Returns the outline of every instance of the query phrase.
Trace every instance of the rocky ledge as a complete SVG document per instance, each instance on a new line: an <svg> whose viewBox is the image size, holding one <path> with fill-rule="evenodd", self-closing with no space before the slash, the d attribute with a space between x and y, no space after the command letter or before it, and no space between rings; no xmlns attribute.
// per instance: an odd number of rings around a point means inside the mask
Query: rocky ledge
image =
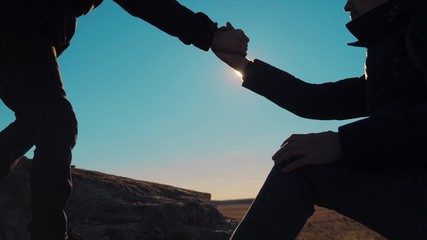
<svg viewBox="0 0 427 240"><path fill-rule="evenodd" d="M73 194L66 209L70 229L78 233L86 240L227 240L238 223L234 220L227 219L220 214L211 200L211 196L207 193L202 193L165 185L116 176L98 172L79 169L72 169L74 187ZM25 229L30 217L30 209L29 180L31 165L31 160L24 158L10 175L0 183L0 240L28 240L29 236Z"/></svg>

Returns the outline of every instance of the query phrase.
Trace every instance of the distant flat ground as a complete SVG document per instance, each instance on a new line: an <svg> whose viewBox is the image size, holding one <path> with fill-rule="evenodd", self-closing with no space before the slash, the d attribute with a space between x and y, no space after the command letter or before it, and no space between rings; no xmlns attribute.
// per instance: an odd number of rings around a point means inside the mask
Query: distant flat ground
<svg viewBox="0 0 427 240"><path fill-rule="evenodd" d="M297 239L298 240L384 240L387 239L383 237L357 222L333 211L324 208L316 207L316 210L314 214L307 222ZM221 201L215 202L219 211L225 216L233 219L241 220L250 206L249 200L241 200L233 202L229 201Z"/></svg>

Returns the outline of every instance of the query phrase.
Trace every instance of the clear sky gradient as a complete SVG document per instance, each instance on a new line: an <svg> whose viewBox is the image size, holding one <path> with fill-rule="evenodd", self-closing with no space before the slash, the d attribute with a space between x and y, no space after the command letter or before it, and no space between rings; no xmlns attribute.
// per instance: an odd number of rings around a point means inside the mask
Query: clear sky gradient
<svg viewBox="0 0 427 240"><path fill-rule="evenodd" d="M192 46L188 46L145 22L128 14L111 0L105 0L102 5L86 16L81 17L71 46L59 59L65 87L79 119L79 139L74 151L73 162L77 167L92 170L211 193L214 200L255 197L273 164L271 158L284 139L293 133L306 133L333 130L346 122L309 120L300 118L284 110L260 96L242 87L240 78L211 52L204 52ZM303 1L299 0L275 1L222 0L208 1L183 0L179 2L196 12L203 12L223 26L228 20L237 28L243 29L250 38L248 57L263 60L308 82L319 83L362 75L365 50L347 46L355 38L344 28L350 17L343 11L344 1ZM13 119L13 113L0 103L0 128L6 127Z"/></svg>

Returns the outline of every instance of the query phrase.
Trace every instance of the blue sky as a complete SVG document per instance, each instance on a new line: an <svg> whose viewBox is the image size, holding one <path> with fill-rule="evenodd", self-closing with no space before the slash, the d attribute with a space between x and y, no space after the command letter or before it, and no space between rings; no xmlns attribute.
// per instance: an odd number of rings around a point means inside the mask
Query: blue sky
<svg viewBox="0 0 427 240"><path fill-rule="evenodd" d="M59 59L65 87L79 119L79 139L74 151L73 163L78 167L211 193L213 199L230 199L254 197L259 189L273 164L271 157L286 137L293 133L304 133L334 130L347 122L331 121L317 121L302 119L284 110L258 95L242 87L240 78L211 52L204 52L192 46L188 46L143 21L128 14L112 1L105 0L102 5L86 16L80 18L76 34L70 47ZM355 38L344 28L350 17L343 11L344 1L303 1L299 0L273 1L226 0L206 1L183 0L179 2L196 12L202 11L223 26L228 20L237 28L243 29L250 38L248 57L261 59L308 82L319 83L338 80L343 78L362 75L365 50L347 46ZM13 113L0 103L0 128L7 126L13 119Z"/></svg>

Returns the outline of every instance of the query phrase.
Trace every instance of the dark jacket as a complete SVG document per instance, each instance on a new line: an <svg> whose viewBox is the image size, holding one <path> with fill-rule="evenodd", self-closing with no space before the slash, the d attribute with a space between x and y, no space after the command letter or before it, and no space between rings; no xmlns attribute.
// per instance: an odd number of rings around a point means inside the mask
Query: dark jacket
<svg viewBox="0 0 427 240"><path fill-rule="evenodd" d="M177 37L185 44L192 44L201 49L206 51L210 48L213 37L213 33L217 30L217 26L203 13L195 13L180 4L175 0L113 0L129 13L134 16L142 19L171 35ZM42 25L46 33L60 52L67 48L74 34L76 26L77 18L88 13L93 9L102 3L103 0L46 0L48 10L43 19Z"/></svg>
<svg viewBox="0 0 427 240"><path fill-rule="evenodd" d="M421 3L415 0L404 1L398 0L392 0L350 22L347 26L359 41L351 45L367 47L366 72L365 76L345 79L335 82L320 84L310 84L302 81L287 73L258 60L248 65L245 71L243 86L262 95L282 107L302 117L314 119L336 119L340 120L361 117L367 117L355 122L339 127L339 134L345 160L352 168L363 169L381 168L391 166L414 165L427 167L427 94L425 78L414 66L406 54L405 39L408 26L412 15L419 11L424 11L411 26L413 26L412 37L414 41L414 46L421 60L427 64L427 8L426 4L421 9Z"/></svg>

